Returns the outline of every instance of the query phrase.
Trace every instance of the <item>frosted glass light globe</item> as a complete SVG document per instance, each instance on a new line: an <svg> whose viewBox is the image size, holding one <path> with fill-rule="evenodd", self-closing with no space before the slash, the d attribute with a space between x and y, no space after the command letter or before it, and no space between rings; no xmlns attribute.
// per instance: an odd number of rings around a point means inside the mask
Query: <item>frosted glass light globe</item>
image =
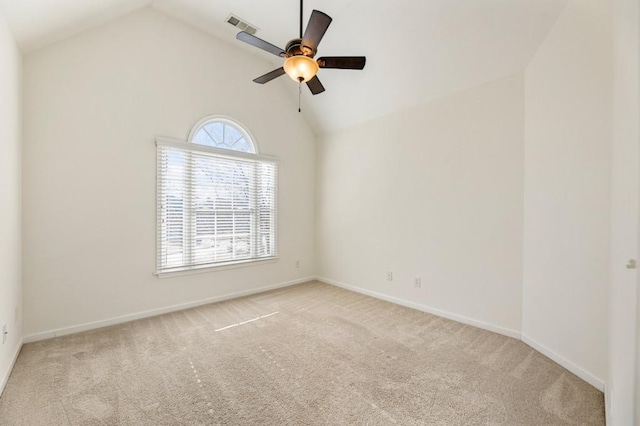
<svg viewBox="0 0 640 426"><path fill-rule="evenodd" d="M317 63L313 58L302 55L296 55L298 56L293 56L286 59L283 66L286 73L296 82L307 82L313 78L317 74L319 67Z"/></svg>

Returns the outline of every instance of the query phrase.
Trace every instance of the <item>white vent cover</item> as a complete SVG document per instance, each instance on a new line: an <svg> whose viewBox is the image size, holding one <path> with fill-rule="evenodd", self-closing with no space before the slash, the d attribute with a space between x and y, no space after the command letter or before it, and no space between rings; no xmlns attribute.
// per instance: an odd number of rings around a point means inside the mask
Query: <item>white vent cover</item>
<svg viewBox="0 0 640 426"><path fill-rule="evenodd" d="M227 17L226 22L236 27L240 30L248 33L253 35L258 31L257 27L238 17L232 14Z"/></svg>

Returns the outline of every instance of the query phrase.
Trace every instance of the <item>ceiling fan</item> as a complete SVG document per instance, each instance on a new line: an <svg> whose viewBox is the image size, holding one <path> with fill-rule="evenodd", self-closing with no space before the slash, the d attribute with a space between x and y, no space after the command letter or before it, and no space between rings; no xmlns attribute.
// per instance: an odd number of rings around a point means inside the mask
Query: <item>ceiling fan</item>
<svg viewBox="0 0 640 426"><path fill-rule="evenodd" d="M303 34L303 0L300 0L300 37L289 41L284 50L244 31L238 33L236 38L253 46L285 59L283 66L253 80L255 83L264 84L286 73L295 81L302 83L306 83L312 94L316 95L326 90L316 75L320 68L363 70L367 58L363 56L343 56L321 57L315 61L314 57L319 44L332 21L331 17L320 11L314 9Z"/></svg>

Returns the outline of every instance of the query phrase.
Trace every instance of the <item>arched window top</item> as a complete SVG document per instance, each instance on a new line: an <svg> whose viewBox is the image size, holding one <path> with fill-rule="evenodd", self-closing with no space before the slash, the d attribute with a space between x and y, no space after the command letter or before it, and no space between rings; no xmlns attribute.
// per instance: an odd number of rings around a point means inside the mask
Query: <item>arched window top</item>
<svg viewBox="0 0 640 426"><path fill-rule="evenodd" d="M219 116L208 116L196 123L189 136L189 142L202 145L239 152L258 154L257 147L247 130L237 122L227 117Z"/></svg>

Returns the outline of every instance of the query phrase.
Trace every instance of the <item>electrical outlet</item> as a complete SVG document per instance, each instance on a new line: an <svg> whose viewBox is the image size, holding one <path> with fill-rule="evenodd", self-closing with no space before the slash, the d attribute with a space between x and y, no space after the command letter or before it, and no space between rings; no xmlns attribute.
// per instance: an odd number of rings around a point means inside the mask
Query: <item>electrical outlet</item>
<svg viewBox="0 0 640 426"><path fill-rule="evenodd" d="M393 273L392 271L388 271L387 274L387 281L393 281Z"/></svg>
<svg viewBox="0 0 640 426"><path fill-rule="evenodd" d="M417 288L421 288L421 277L418 277L414 278L414 287Z"/></svg>
<svg viewBox="0 0 640 426"><path fill-rule="evenodd" d="M4 324L2 326L2 344L5 344L7 337L8 332L7 331L7 326L8 325Z"/></svg>

